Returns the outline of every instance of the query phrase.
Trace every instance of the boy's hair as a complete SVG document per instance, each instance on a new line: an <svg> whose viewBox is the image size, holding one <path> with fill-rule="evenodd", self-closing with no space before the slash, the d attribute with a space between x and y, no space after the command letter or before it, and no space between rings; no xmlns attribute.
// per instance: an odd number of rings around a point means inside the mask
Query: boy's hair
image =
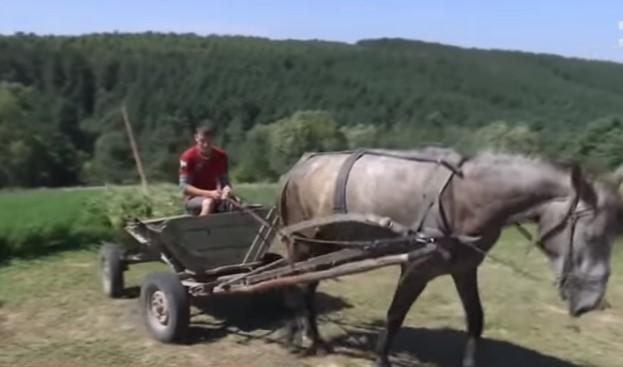
<svg viewBox="0 0 623 367"><path fill-rule="evenodd" d="M216 129L212 121L208 119L205 119L198 124L195 131L197 135L202 136L214 136Z"/></svg>

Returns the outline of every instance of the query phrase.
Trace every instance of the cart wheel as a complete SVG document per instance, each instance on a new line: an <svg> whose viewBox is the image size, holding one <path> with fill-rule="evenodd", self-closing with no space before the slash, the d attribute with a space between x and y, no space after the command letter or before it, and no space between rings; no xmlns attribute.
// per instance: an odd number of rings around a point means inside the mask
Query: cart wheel
<svg viewBox="0 0 623 367"><path fill-rule="evenodd" d="M124 289L124 273L123 252L119 245L109 243L105 243L100 249L98 259L101 280L104 293L111 298L120 298Z"/></svg>
<svg viewBox="0 0 623 367"><path fill-rule="evenodd" d="M185 335L189 325L190 313L190 306L188 296L186 290L175 274L163 272L149 274L142 284L140 297L141 303L143 320L146 326L155 339L165 343L178 342L182 341Z"/></svg>

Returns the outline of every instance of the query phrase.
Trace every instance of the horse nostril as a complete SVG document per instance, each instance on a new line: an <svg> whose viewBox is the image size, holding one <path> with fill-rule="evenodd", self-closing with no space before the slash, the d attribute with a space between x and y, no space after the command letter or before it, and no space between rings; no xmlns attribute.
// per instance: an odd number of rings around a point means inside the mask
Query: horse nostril
<svg viewBox="0 0 623 367"><path fill-rule="evenodd" d="M569 298L569 297L568 293L566 289L561 287L560 289L559 287L559 293L560 297L563 301L567 301Z"/></svg>
<svg viewBox="0 0 623 367"><path fill-rule="evenodd" d="M582 306L584 307L580 307L574 310L572 310L571 314L572 316L577 318L590 311L593 308L586 306Z"/></svg>

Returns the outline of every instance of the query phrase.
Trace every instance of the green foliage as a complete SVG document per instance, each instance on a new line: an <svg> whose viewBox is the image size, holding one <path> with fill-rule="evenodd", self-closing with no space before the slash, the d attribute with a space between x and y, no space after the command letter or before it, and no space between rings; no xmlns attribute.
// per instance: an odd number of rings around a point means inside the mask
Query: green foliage
<svg viewBox="0 0 623 367"><path fill-rule="evenodd" d="M364 148L369 148L377 146L378 142L379 129L375 125L369 124L358 124L353 126L344 126L340 128L340 132L344 135L349 149Z"/></svg>
<svg viewBox="0 0 623 367"><path fill-rule="evenodd" d="M577 155L593 165L609 169L614 169L623 163L623 116L613 116L594 120L587 124L586 128L578 138L575 146Z"/></svg>
<svg viewBox="0 0 623 367"><path fill-rule="evenodd" d="M250 162L249 166L244 164L235 174L236 179L247 181L252 180L256 181L265 179L274 180L300 158L303 153L313 151L329 151L343 148L346 143L344 137L332 115L324 111L300 111L287 118L282 119L268 125L260 125L249 131L247 140L249 143L245 150L243 162Z"/></svg>
<svg viewBox="0 0 623 367"><path fill-rule="evenodd" d="M0 261L9 256L33 256L68 248L75 248L88 245L111 237L111 231L102 223L89 216L85 209L90 201L99 195L98 190L82 189L80 190L60 190L12 191L0 192L0 257Z"/></svg>
<svg viewBox="0 0 623 367"><path fill-rule="evenodd" d="M122 230L125 222L136 218L141 219L155 218L183 214L182 197L176 185L155 185L149 187L149 194L145 195L138 186L108 186L104 188L56 189L13 191L0 191L0 258L0 262L9 257L25 257L42 255L64 249L84 247L108 239L115 239L122 243L126 235ZM244 202L271 206L275 197L276 184L235 184L235 191L243 198Z"/></svg>
<svg viewBox="0 0 623 367"><path fill-rule="evenodd" d="M399 39L364 40L353 45L315 41L273 41L259 38L182 35L149 33L143 34L101 34L77 37L34 36L30 35L0 36L0 187L29 186L64 186L85 183L133 183L137 179L119 111L120 105L126 102L148 177L153 181L175 181L178 155L192 143L193 125L206 117L216 121L220 142L230 154L232 175L242 181L272 180L282 173L300 151L351 148L364 146L408 149L434 143L475 150L493 144L496 148L589 160L611 168L621 163L621 157L615 152L616 138L602 127L589 128L585 123L609 116L623 116L623 65L526 53L474 50ZM492 121L505 121L505 127L490 126ZM600 134L609 135L601 141Z"/></svg>
<svg viewBox="0 0 623 367"><path fill-rule="evenodd" d="M279 120L270 125L270 130L268 136L268 160L272 172L281 173L286 172L288 168L306 152L321 151L329 151L339 149L344 146L344 137L338 129L336 122L329 113L322 111L300 111L287 118Z"/></svg>
<svg viewBox="0 0 623 367"><path fill-rule="evenodd" d="M529 154L534 154L541 151L541 138L538 133L532 130L525 124L520 123L516 124L510 124L505 121L496 121L480 128L474 133L473 137L475 141L475 146L480 149L485 148L501 151Z"/></svg>
<svg viewBox="0 0 623 367"><path fill-rule="evenodd" d="M276 172L272 172L270 166L268 158L269 156L269 148L268 144L271 127L266 125L259 125L248 132L244 151L242 153L241 160L238 165L232 172L232 176L234 180L242 182L256 182L268 179L276 175Z"/></svg>
<svg viewBox="0 0 623 367"><path fill-rule="evenodd" d="M183 210L181 193L175 186L169 185L152 186L146 194L140 187L132 186L108 186L96 197L90 202L87 209L90 216L105 224L107 227L112 228L115 233L121 234L124 226L128 221L135 219L142 219L162 217L183 214Z"/></svg>

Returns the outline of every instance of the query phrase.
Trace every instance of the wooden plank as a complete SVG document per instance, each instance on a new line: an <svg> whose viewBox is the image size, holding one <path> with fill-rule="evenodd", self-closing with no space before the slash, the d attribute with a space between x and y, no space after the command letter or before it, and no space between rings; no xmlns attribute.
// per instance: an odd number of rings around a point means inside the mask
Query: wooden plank
<svg viewBox="0 0 623 367"><path fill-rule="evenodd" d="M280 268L258 274L247 278L245 283L253 284L286 275L299 273L315 269L321 266L328 267L363 256L367 255L365 251L357 249L345 249L323 255L314 257L305 261L298 262L292 265L284 266Z"/></svg>
<svg viewBox="0 0 623 367"><path fill-rule="evenodd" d="M262 291L272 288L288 286L296 284L302 284L334 278L341 276L365 272L392 265L403 264L409 262L416 266L432 257L437 250L437 246L432 243L412 252L395 255L385 256L373 259L365 259L340 265L330 269L286 276L284 276L250 285L233 285L230 287L214 287L213 292L218 293L224 292L231 293L244 293Z"/></svg>
<svg viewBox="0 0 623 367"><path fill-rule="evenodd" d="M202 273L211 268L238 264L242 263L259 228L260 224L250 216L239 212L230 212L210 215L206 217L182 217L167 221L161 235L174 257L187 268L198 273ZM256 209L257 212L266 213L266 209Z"/></svg>
<svg viewBox="0 0 623 367"><path fill-rule="evenodd" d="M261 259L270 247L275 237L275 229L279 218L276 210L273 206L268 213L265 218L270 226L263 224L256 235L250 248L244 259L244 263L261 260Z"/></svg>
<svg viewBox="0 0 623 367"><path fill-rule="evenodd" d="M372 215L368 215L353 213L335 214L299 222L282 228L280 232L287 235L315 228L321 228L330 226L357 225L385 230L389 233L398 234L408 234L409 228L399 223L393 221L389 218Z"/></svg>

